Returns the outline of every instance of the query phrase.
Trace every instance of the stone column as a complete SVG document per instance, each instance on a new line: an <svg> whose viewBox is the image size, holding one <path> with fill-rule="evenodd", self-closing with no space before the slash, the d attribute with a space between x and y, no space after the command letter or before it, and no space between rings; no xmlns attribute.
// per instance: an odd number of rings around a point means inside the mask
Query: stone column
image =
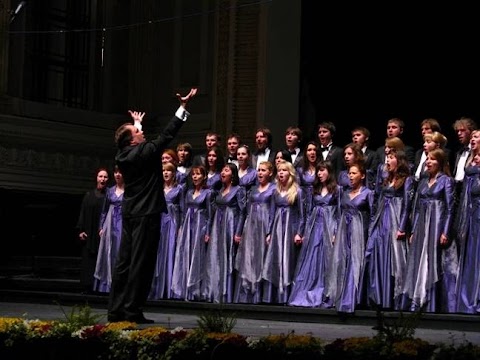
<svg viewBox="0 0 480 360"><path fill-rule="evenodd" d="M298 125L299 107L300 52L301 26L301 1L276 0L270 3L269 11L268 32L266 44L266 72L265 125L270 128L274 141L274 148L284 147L284 131L289 126L294 126Z"/></svg>
<svg viewBox="0 0 480 360"><path fill-rule="evenodd" d="M6 93L8 81L8 31L10 18L9 14L10 8L10 0L0 0L0 98L4 97Z"/></svg>

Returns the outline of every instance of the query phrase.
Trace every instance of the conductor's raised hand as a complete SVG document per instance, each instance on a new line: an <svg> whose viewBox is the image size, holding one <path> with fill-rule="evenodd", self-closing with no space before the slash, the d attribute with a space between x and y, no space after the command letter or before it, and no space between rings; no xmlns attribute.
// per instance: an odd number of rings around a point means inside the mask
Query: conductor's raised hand
<svg viewBox="0 0 480 360"><path fill-rule="evenodd" d="M138 122L141 123L145 114L145 112L141 112L129 110L128 111L130 115L134 121L134 122Z"/></svg>
<svg viewBox="0 0 480 360"><path fill-rule="evenodd" d="M180 105L185 108L187 103L191 98L195 96L197 92L197 88L191 88L190 92L185 96L180 95L182 94L177 93L176 96L179 100L180 101Z"/></svg>

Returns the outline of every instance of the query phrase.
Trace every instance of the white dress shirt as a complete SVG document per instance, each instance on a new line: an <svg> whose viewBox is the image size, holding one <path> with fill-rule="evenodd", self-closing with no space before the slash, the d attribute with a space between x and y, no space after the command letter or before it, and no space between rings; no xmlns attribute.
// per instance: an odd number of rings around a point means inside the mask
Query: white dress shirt
<svg viewBox="0 0 480 360"><path fill-rule="evenodd" d="M465 167L467 159L470 153L470 146L469 144L468 149L469 150L464 150L459 159L457 165L455 173L455 181L460 182L458 181L463 181L463 180L465 173Z"/></svg>
<svg viewBox="0 0 480 360"><path fill-rule="evenodd" d="M270 150L271 152L270 148L266 148L264 152L265 153L258 154L257 157L256 168L258 171L259 164L264 161L268 161L269 160Z"/></svg>
<svg viewBox="0 0 480 360"><path fill-rule="evenodd" d="M424 165L426 160L426 155L424 151L423 150L420 161L415 173L415 180L418 181L419 181L422 173L424 169Z"/></svg>

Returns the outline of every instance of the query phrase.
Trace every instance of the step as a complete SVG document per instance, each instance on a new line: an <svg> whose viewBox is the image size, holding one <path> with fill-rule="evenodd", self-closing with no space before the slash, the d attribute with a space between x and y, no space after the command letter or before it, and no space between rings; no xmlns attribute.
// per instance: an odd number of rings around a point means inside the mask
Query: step
<svg viewBox="0 0 480 360"><path fill-rule="evenodd" d="M78 279L80 275L80 267L81 257L45 256L12 256L5 259L3 259L0 266L0 276L9 277L16 276L31 275L43 278L60 279Z"/></svg>
<svg viewBox="0 0 480 360"><path fill-rule="evenodd" d="M219 304L174 300L157 300L148 302L145 307L145 311L171 314L190 314L201 315L213 310L227 313L239 318L264 320L267 327L269 321L300 322L331 324L343 324L347 326L363 325L376 326L378 321L377 312L370 310L359 310L347 316L342 316L332 309L322 309L263 304ZM108 295L86 295L78 293L19 290L5 290L0 287L0 302L10 302L48 304L56 303L64 306L86 304L96 304L96 307L106 308L108 303ZM424 313L419 320L418 328L431 329L437 329L461 331L477 331L480 327L480 320L478 316L461 314L442 314ZM402 314L398 312L391 311L383 313L385 319L391 321L399 318ZM403 313L404 316L408 316L412 313Z"/></svg>
<svg viewBox="0 0 480 360"><path fill-rule="evenodd" d="M58 292L71 292L76 293L81 291L80 280L78 279L52 278L41 278L34 274L27 274L25 275L6 276L0 277L0 288L2 289L35 291Z"/></svg>

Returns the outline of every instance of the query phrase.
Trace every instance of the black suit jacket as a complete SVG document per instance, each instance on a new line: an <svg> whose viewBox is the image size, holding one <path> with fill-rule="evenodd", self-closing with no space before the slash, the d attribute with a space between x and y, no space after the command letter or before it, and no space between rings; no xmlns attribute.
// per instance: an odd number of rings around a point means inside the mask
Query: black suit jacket
<svg viewBox="0 0 480 360"><path fill-rule="evenodd" d="M422 155L424 151L423 148L418 150L417 150L415 154L415 158L414 162L413 171L415 172L420 162L421 158Z"/></svg>
<svg viewBox="0 0 480 360"><path fill-rule="evenodd" d="M377 154L374 150L367 148L365 151L364 155L364 159L365 167L367 173L366 184L369 188L373 190L374 189L377 171L378 165L380 162L378 158Z"/></svg>
<svg viewBox="0 0 480 360"><path fill-rule="evenodd" d="M302 165L302 163L304 156L304 152L301 150L300 150L294 161L292 163L295 168ZM289 151L288 149L284 149L285 151Z"/></svg>
<svg viewBox="0 0 480 360"><path fill-rule="evenodd" d="M159 136L155 140L146 141L135 146L127 146L117 152L116 157L116 162L123 176L125 183L125 188L122 207L122 214L124 218L143 216L162 212L166 211L166 205L163 188L163 180L162 167L160 161L161 155L171 141L184 123L184 121L174 116Z"/></svg>
<svg viewBox="0 0 480 360"><path fill-rule="evenodd" d="M270 152L268 157L268 161L272 163L273 166L275 166L275 161L276 151L275 151L272 149L270 149ZM252 166L255 170L257 167L258 155L258 151L256 151L256 152L252 154Z"/></svg>
<svg viewBox="0 0 480 360"><path fill-rule="evenodd" d="M367 170L372 170L375 172L380 162L376 153L374 150L367 148L364 154L365 166Z"/></svg>
<svg viewBox="0 0 480 360"><path fill-rule="evenodd" d="M404 151L410 166L414 166L413 165L415 161L415 153L414 148L408 145L405 145L405 147ZM380 146L376 151L379 161L379 163L385 163L385 146Z"/></svg>
<svg viewBox="0 0 480 360"><path fill-rule="evenodd" d="M195 166L204 166L207 164L205 163L206 157L206 152L203 153L195 155L192 161L192 165Z"/></svg>
<svg viewBox="0 0 480 360"><path fill-rule="evenodd" d="M343 155L343 148L339 147L335 145L332 145L325 159L323 160L329 161L332 165L335 174L335 178L338 179L338 176L340 172L346 168L345 165Z"/></svg>
<svg viewBox="0 0 480 360"><path fill-rule="evenodd" d="M294 160L293 165L295 168L299 166L303 161L304 155L303 151L300 151L296 158L295 157L295 162Z"/></svg>

